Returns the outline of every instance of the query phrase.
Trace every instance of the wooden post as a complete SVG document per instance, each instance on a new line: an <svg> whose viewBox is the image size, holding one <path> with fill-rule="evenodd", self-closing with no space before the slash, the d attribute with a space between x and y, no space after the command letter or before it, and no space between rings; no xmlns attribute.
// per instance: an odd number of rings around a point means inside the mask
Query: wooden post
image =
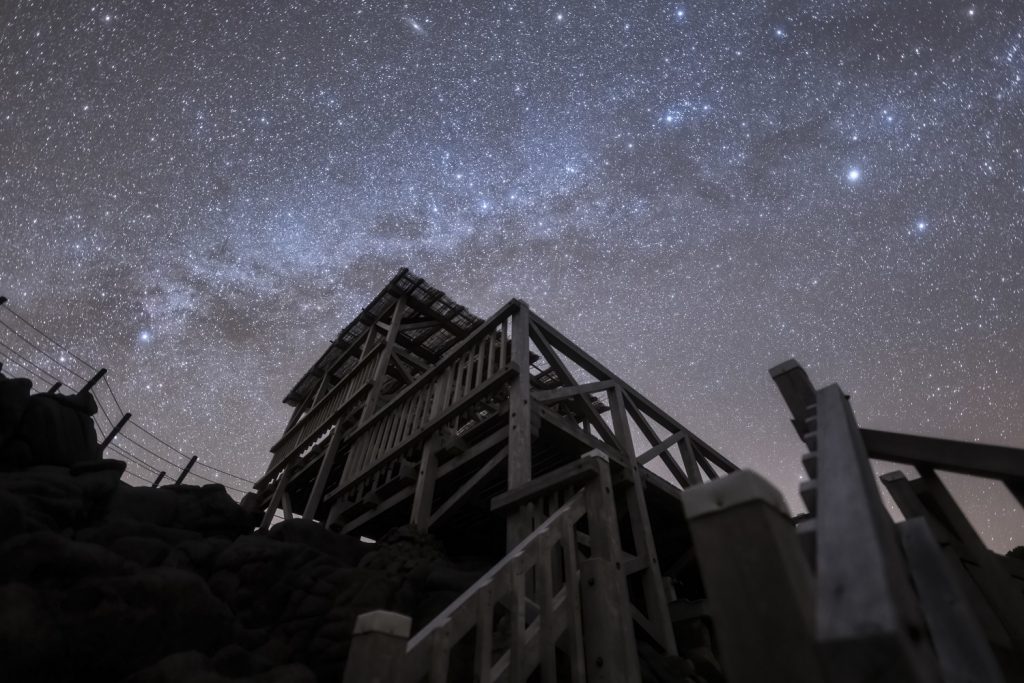
<svg viewBox="0 0 1024 683"><path fill-rule="evenodd" d="M197 461L197 456L193 455L185 467L176 479L175 482L176 485L180 485L184 480L191 470L194 465Z"/></svg>
<svg viewBox="0 0 1024 683"><path fill-rule="evenodd" d="M1002 683L1002 672L958 581L924 518L914 517L898 525L903 548L940 667L943 683Z"/></svg>
<svg viewBox="0 0 1024 683"><path fill-rule="evenodd" d="M432 437L423 445L414 495L411 516L411 522L419 531L426 532L429 527L431 516L434 493L434 487L437 469L437 437Z"/></svg>
<svg viewBox="0 0 1024 683"><path fill-rule="evenodd" d="M161 482L166 475L166 471L160 471L157 477L151 485L154 488L158 487Z"/></svg>
<svg viewBox="0 0 1024 683"><path fill-rule="evenodd" d="M125 413L119 421L114 426L104 439L99 445L99 452L102 453L124 426L131 419L131 413Z"/></svg>
<svg viewBox="0 0 1024 683"><path fill-rule="evenodd" d="M81 395L88 393L103 377L107 372L106 368L100 368L96 373L77 393Z"/></svg>
<svg viewBox="0 0 1024 683"><path fill-rule="evenodd" d="M509 394L508 480L507 484L510 491L528 482L532 475L530 415L530 383L529 327L530 313L527 303L519 301L511 317L511 362L515 365L516 375L512 378ZM506 549L512 549L530 532L529 516L525 509L512 512L507 520Z"/></svg>
<svg viewBox="0 0 1024 683"><path fill-rule="evenodd" d="M288 485L294 465L294 461L286 465L280 476L280 479L269 502L260 526L260 530L264 531L268 529L272 521L277 508L280 503Z"/></svg>
<svg viewBox="0 0 1024 683"><path fill-rule="evenodd" d="M617 568L611 559L595 557L583 561L580 565L580 585L584 643L587 678L588 683L636 683L640 681L629 602L618 597L621 593L618 587L622 580L621 567Z"/></svg>
<svg viewBox="0 0 1024 683"><path fill-rule="evenodd" d="M608 456L595 450L583 457L592 457L598 465L598 476L590 481L585 488L586 514L592 558L581 563L581 597L583 616L584 646L588 681L639 681L639 663L632 623L632 614L624 570Z"/></svg>
<svg viewBox="0 0 1024 683"><path fill-rule="evenodd" d="M919 498L926 497L931 506L948 526L947 530L961 544L964 557L974 567L972 572L976 584L992 611L1007 634L1019 660L1024 659L1024 598L999 558L989 551L935 472L925 465L918 465L919 479L908 482L911 489ZM904 514L909 517L912 513L905 495L901 495L897 500ZM899 478L891 475L885 483L891 489L899 489ZM932 519L933 523L938 524L938 520Z"/></svg>
<svg viewBox="0 0 1024 683"><path fill-rule="evenodd" d="M381 351L372 377L372 385L363 411L360 420L360 424L365 424L368 419L373 416L376 410L387 375L387 369L400 328L400 323L405 311L406 299L404 295L396 301L384 347ZM367 349L370 344L369 335L367 341Z"/></svg>
<svg viewBox="0 0 1024 683"><path fill-rule="evenodd" d="M727 679L732 683L774 681L817 683L824 680L815 646L813 582L782 494L758 474L751 471L739 471L705 484L684 490L682 498L710 607L716 637Z"/></svg>
<svg viewBox="0 0 1024 683"><path fill-rule="evenodd" d="M378 610L358 615L354 628L350 647L342 680L343 683L399 683L406 646L411 630L411 617L393 612Z"/></svg>
<svg viewBox="0 0 1024 683"><path fill-rule="evenodd" d="M846 398L839 386L834 384L817 391L815 415L808 423L817 427L805 433L805 441L817 454L816 504L817 636L830 679L838 683L877 681L927 683L937 680L934 655L929 651L895 529L881 501L860 433Z"/></svg>
<svg viewBox="0 0 1024 683"><path fill-rule="evenodd" d="M644 477L637 459L627 416L623 392L619 386L608 391L615 436L631 474L632 485L625 493L626 504L637 554L646 564L641 580L644 596L644 607L648 618L666 654L673 656L677 654L675 636L665 594L663 578L653 537L644 491Z"/></svg>
<svg viewBox="0 0 1024 683"><path fill-rule="evenodd" d="M333 433L327 446L315 480L302 515L305 520L313 520L321 502L330 472L333 467L337 452L342 441L341 426L343 418L339 417L335 424Z"/></svg>

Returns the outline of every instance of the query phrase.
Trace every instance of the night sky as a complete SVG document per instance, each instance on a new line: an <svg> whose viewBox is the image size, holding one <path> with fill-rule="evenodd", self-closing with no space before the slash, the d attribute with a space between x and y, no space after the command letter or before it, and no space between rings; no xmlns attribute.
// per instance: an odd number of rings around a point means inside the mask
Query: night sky
<svg viewBox="0 0 1024 683"><path fill-rule="evenodd" d="M801 447L767 369L795 355L819 385L839 381L864 426L1024 447L1024 2L841 1L536 2L103 2L0 0L0 292L21 312L95 364L105 365L122 404L155 432L212 464L254 479L262 473L288 414L280 399L328 342L403 264L482 316L517 296L734 461L766 473L795 501ZM1000 485L956 480L953 489L987 540L1002 549L1024 543L1023 516Z"/></svg>

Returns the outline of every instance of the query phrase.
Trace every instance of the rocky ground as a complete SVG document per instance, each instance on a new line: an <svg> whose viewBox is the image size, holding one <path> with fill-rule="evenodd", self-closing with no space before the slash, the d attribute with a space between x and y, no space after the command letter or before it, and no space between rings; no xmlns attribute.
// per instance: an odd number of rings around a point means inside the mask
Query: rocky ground
<svg viewBox="0 0 1024 683"><path fill-rule="evenodd" d="M355 619L362 612L383 608L412 615L415 630L448 604L486 569L478 562L452 562L431 538L404 527L371 545L327 531L318 524L297 520L282 522L265 533L252 532L258 520L238 506L219 485L134 488L119 481L124 464L100 458L91 424L91 398L71 400L28 394L27 383L0 378L0 657L5 681L120 681L136 683L249 681L254 683L340 681ZM688 659L643 653L646 681L714 681L720 679L704 634L697 633Z"/></svg>

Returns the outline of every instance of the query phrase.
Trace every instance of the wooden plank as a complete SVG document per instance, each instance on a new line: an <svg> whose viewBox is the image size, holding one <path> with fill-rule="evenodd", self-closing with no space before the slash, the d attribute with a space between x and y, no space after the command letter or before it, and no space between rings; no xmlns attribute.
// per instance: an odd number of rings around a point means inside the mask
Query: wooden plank
<svg viewBox="0 0 1024 683"><path fill-rule="evenodd" d="M429 528L431 520L431 511L435 487L437 467L437 460L435 456L435 452L437 445L436 439L429 439L423 446L411 514L411 523L422 532L426 532Z"/></svg>
<svg viewBox="0 0 1024 683"><path fill-rule="evenodd" d="M343 439L342 434L342 420L340 417L335 424L334 431L328 444L323 457L315 480L303 512L303 518L307 520L313 520L321 502L330 472L333 467L337 452Z"/></svg>
<svg viewBox="0 0 1024 683"><path fill-rule="evenodd" d="M574 524L567 516L562 516L558 522L562 546L565 584L567 624L566 642L570 673L572 683L584 683L586 668L582 630L582 613L580 603L580 592Z"/></svg>
<svg viewBox="0 0 1024 683"><path fill-rule="evenodd" d="M568 368L553 349L542 331L535 326L531 326L530 335L542 355L560 376L562 381L570 385L578 384ZM613 447L617 447L615 435L597 412L588 397L577 395L574 402L580 409L586 423L593 427L598 433L600 437Z"/></svg>
<svg viewBox="0 0 1024 683"><path fill-rule="evenodd" d="M507 458L507 448L503 448L472 474L472 476L450 495L445 500L429 518L429 525L433 526L461 504L470 494L474 493L480 483L498 467Z"/></svg>
<svg viewBox="0 0 1024 683"><path fill-rule="evenodd" d="M673 433L686 428L680 423L622 379L618 377L599 362L590 356L543 319L537 313L532 313L531 320L545 336L552 347L559 351L597 379L613 379L631 397L638 407L664 428ZM695 443L714 453L723 465L719 465L726 471L736 471L736 466L715 451L691 432L691 437Z"/></svg>
<svg viewBox="0 0 1024 683"><path fill-rule="evenodd" d="M676 433L635 457L639 464L643 465L657 457L675 444L688 438L689 432L683 430Z"/></svg>
<svg viewBox="0 0 1024 683"><path fill-rule="evenodd" d="M556 683L556 639L557 635L554 630L553 581L551 562L552 554L552 544L546 539L536 545L536 571L537 597L540 609L539 614L539 633L538 644L541 650L540 657L540 671L542 683Z"/></svg>
<svg viewBox="0 0 1024 683"><path fill-rule="evenodd" d="M924 624L914 624L917 613L907 571L891 520L882 504L862 439L841 387L833 384L816 392L817 431L815 440L818 460L817 533L817 634L829 675L843 681L911 681L923 683L936 680L934 661L921 640L911 638L910 628L922 629Z"/></svg>
<svg viewBox="0 0 1024 683"><path fill-rule="evenodd" d="M534 392L534 398L543 403L553 403L584 394L597 393L605 391L617 385L614 380L605 380L603 381L560 387L553 389L538 391Z"/></svg>
<svg viewBox="0 0 1024 683"><path fill-rule="evenodd" d="M1009 479L1024 482L1024 449L957 441L877 430L861 429L861 434L870 457L902 464L921 465L942 470L1005 480Z"/></svg>
<svg viewBox="0 0 1024 683"><path fill-rule="evenodd" d="M521 505L527 502L556 490L597 476L598 470L597 463L591 458L584 458L569 463L530 481L514 489L509 490L491 499L491 512L498 512L517 505Z"/></svg>
<svg viewBox="0 0 1024 683"><path fill-rule="evenodd" d="M978 586L1008 634L1013 645L1019 664L1024 663L1024 597L997 556L993 555L987 548L934 471L922 465L917 465L921 479L911 483L919 493L925 492L963 546L968 559L978 566Z"/></svg>
<svg viewBox="0 0 1024 683"><path fill-rule="evenodd" d="M476 594L476 619L475 626L477 630L475 645L475 666L478 683L491 683L491 664L493 644L493 627L494 597L492 583L489 581L478 587Z"/></svg>
<svg viewBox="0 0 1024 683"><path fill-rule="evenodd" d="M943 683L1002 683L1003 676L995 657L967 600L960 587L958 579L951 570L925 519L917 516L898 525L902 545L939 664Z"/></svg>
<svg viewBox="0 0 1024 683"><path fill-rule="evenodd" d="M675 638L664 590L664 584L652 532L644 491L644 482L640 474L641 460L635 456L633 440L630 432L623 392L617 388L608 392L614 429L633 474L633 485L625 493L625 497L637 553L647 561L648 567L641 580L643 588L646 611L653 625L652 635L658 639L666 654L673 657L677 654Z"/></svg>

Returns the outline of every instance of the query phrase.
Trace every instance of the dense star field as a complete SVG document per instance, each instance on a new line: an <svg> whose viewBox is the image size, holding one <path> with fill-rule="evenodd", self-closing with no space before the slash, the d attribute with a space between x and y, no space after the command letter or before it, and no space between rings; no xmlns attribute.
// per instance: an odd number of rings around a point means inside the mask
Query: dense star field
<svg viewBox="0 0 1024 683"><path fill-rule="evenodd" d="M794 0L587 3L263 1L199 2L4 0L0 3L0 291L21 312L95 364L105 365L121 402L155 432L219 467L257 478L288 416L281 398L326 344L403 264L483 317L515 295L736 462L768 474L794 502L801 450L767 370L792 355L804 363L816 383L841 382L864 426L1024 446L1024 3ZM1000 486L960 480L953 489L987 539L1001 549L1024 543L1020 512Z"/></svg>

